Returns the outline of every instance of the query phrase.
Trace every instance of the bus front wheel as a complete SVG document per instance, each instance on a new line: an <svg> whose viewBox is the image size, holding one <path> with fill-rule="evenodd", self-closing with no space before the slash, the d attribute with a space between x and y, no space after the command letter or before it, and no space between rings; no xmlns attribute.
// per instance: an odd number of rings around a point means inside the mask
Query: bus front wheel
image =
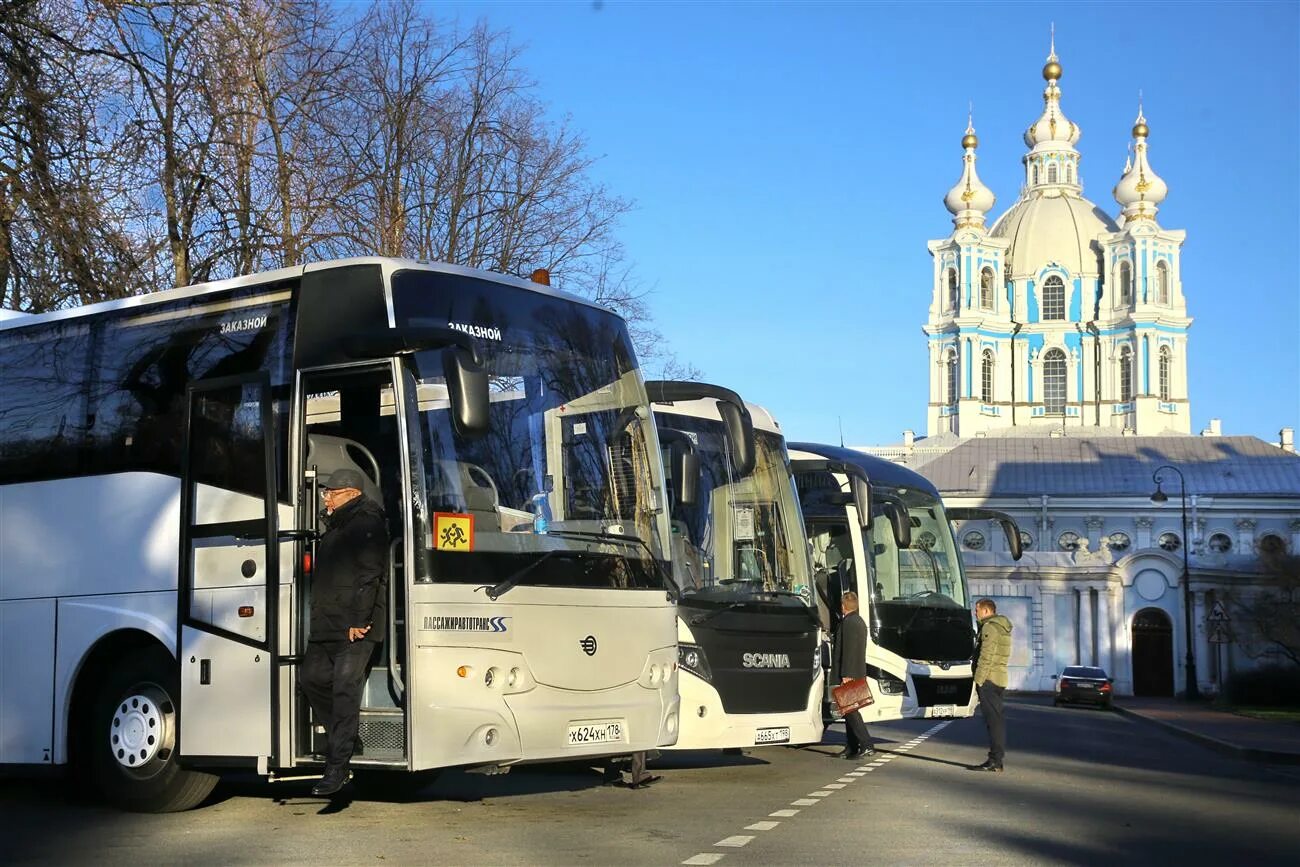
<svg viewBox="0 0 1300 867"><path fill-rule="evenodd" d="M217 776L181 767L176 749L179 689L176 665L170 654L158 647L130 652L108 671L97 694L87 724L90 730L85 733L91 776L97 788L111 804L130 811L155 813L181 811L196 806L208 796L217 782Z"/></svg>

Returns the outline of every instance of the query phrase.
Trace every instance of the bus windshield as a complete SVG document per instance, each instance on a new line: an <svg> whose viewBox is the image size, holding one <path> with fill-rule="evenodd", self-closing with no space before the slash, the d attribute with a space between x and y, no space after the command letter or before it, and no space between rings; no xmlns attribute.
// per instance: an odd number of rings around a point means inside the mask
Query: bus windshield
<svg viewBox="0 0 1300 867"><path fill-rule="evenodd" d="M414 486L425 505L418 516L425 545L424 580L615 588L662 588L667 574L659 525L661 468L645 390L623 320L611 314L564 298L452 274L409 271L393 277L394 310L399 324L452 326L477 336L491 384L490 427L482 437L463 437L452 422L441 350L421 351L408 360L408 416L415 418L413 466L420 467Z"/></svg>
<svg viewBox="0 0 1300 867"><path fill-rule="evenodd" d="M693 442L701 467L697 502L685 507L673 497L672 524L674 539L681 555L680 577L685 601L729 603L756 598L785 596L804 606L811 603L809 569L802 519L790 471L783 437L770 431L755 430L756 456L754 471L746 477L736 478L725 428L721 420L658 412L659 425L683 432Z"/></svg>
<svg viewBox="0 0 1300 867"><path fill-rule="evenodd" d="M896 547L888 521L874 522L876 596L880 601L943 606L966 609L966 595L960 560L941 501L922 491L899 489L886 489L903 500L907 507L912 529L912 546L906 549Z"/></svg>

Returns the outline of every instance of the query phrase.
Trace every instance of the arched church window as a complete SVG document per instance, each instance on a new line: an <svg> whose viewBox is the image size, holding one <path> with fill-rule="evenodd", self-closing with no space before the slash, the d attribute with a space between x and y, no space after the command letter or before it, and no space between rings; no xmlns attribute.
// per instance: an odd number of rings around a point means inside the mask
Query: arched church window
<svg viewBox="0 0 1300 867"><path fill-rule="evenodd" d="M993 308L994 278L994 273L993 269L989 267L984 267L981 272L980 293L980 304L982 308L989 309Z"/></svg>
<svg viewBox="0 0 1300 867"><path fill-rule="evenodd" d="M1074 173L1074 168L1072 163L1067 163L1066 168L1066 176L1067 182L1072 184L1075 182Z"/></svg>
<svg viewBox="0 0 1300 867"><path fill-rule="evenodd" d="M1058 180L1058 166L1054 163L1049 163L1047 170L1047 182L1050 184L1055 184Z"/></svg>
<svg viewBox="0 0 1300 867"><path fill-rule="evenodd" d="M1032 183L1036 186L1039 182L1040 175L1039 172L1039 164L1035 161L1032 166Z"/></svg>
<svg viewBox="0 0 1300 867"><path fill-rule="evenodd" d="M994 399L993 381L994 371L994 358L992 350L986 349L982 353L981 376L981 398L984 403L991 403Z"/></svg>
<svg viewBox="0 0 1300 867"><path fill-rule="evenodd" d="M952 405L956 405L958 398L958 372L957 355L956 350L949 350L946 359L947 399L947 404Z"/></svg>
<svg viewBox="0 0 1300 867"><path fill-rule="evenodd" d="M1042 310L1042 320L1065 320L1065 289L1063 280L1058 276L1054 275L1046 279L1043 287Z"/></svg>
<svg viewBox="0 0 1300 867"><path fill-rule="evenodd" d="M1128 261L1120 262L1119 273L1119 299L1122 304L1131 304L1133 299L1132 284L1132 272Z"/></svg>
<svg viewBox="0 0 1300 867"><path fill-rule="evenodd" d="M1159 304L1166 305L1170 303L1169 269L1167 263L1163 260L1158 262L1156 267L1157 275L1157 301Z"/></svg>
<svg viewBox="0 0 1300 867"><path fill-rule="evenodd" d="M1162 401L1169 401L1171 390L1170 386L1171 372L1171 352L1168 346L1161 346L1159 352L1159 362L1158 366L1159 374L1159 396Z"/></svg>
<svg viewBox="0 0 1300 867"><path fill-rule="evenodd" d="M1132 351L1128 345L1120 348L1119 365L1119 385L1120 401L1125 403L1133 399L1133 366Z"/></svg>
<svg viewBox="0 0 1300 867"><path fill-rule="evenodd" d="M1043 378L1045 411L1054 414L1063 414L1065 410L1066 398L1066 357L1062 350L1054 348L1048 351L1043 357Z"/></svg>
<svg viewBox="0 0 1300 867"><path fill-rule="evenodd" d="M955 313L959 307L959 294L958 275L956 269L949 268L947 272L948 290L948 304L950 311Z"/></svg>

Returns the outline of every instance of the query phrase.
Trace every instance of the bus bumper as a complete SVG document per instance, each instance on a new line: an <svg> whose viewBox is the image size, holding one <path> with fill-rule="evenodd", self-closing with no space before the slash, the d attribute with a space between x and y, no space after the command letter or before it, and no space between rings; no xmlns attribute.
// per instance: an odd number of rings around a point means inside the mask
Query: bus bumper
<svg viewBox="0 0 1300 867"><path fill-rule="evenodd" d="M822 740L821 698L823 690L823 680L820 674L810 684L807 702L803 710L781 713L761 713L729 714L724 710L720 695L713 686L695 675L683 670L678 674L681 699L681 731L673 750L726 749L771 745L798 745L818 743ZM784 728L789 730L788 738L784 738ZM774 740L763 740L768 737L778 738Z"/></svg>

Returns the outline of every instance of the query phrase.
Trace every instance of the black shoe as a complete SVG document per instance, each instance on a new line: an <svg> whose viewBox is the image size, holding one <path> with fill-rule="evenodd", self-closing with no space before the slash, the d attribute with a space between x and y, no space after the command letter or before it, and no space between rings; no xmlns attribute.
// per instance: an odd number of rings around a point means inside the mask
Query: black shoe
<svg viewBox="0 0 1300 867"><path fill-rule="evenodd" d="M853 757L854 753L855 752L846 747L838 753L834 755L835 758L846 759Z"/></svg>
<svg viewBox="0 0 1300 867"><path fill-rule="evenodd" d="M345 769L335 770L327 770L320 781L312 787L311 794L316 797L325 797L332 796L341 791L351 778L351 772Z"/></svg>
<svg viewBox="0 0 1300 867"><path fill-rule="evenodd" d="M973 771L992 772L1003 772L1004 769L1002 763L996 763L990 759L979 765L969 767L968 769Z"/></svg>
<svg viewBox="0 0 1300 867"><path fill-rule="evenodd" d="M648 775L638 780L628 783L628 788L633 789L638 789L647 787L656 782L662 779L662 775Z"/></svg>

